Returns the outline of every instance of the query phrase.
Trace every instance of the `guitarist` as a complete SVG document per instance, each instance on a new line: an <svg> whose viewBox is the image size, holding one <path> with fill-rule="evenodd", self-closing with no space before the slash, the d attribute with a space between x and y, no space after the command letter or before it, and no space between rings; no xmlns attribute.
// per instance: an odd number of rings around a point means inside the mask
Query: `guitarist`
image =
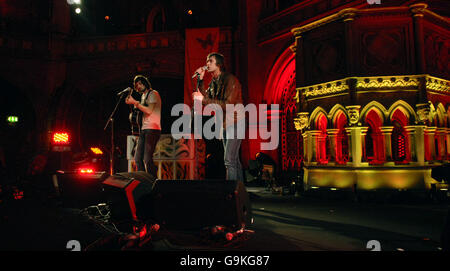
<svg viewBox="0 0 450 271"><path fill-rule="evenodd" d="M135 156L135 160L138 171L145 171L151 174L155 177L157 176L157 168L154 164L153 159L153 154L161 134L161 99L159 93L155 90L153 90L149 81L144 75L137 75L134 79L134 89L141 94L141 98L140 102L136 100L130 95L126 98L125 103L130 105L134 105L137 113L142 115L142 117L137 119L141 119L143 123L137 123L140 128L138 141Z"/></svg>

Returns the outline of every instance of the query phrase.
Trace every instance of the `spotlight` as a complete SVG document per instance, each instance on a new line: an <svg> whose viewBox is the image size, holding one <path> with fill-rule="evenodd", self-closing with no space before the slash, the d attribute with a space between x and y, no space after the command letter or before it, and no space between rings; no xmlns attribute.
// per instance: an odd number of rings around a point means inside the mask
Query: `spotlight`
<svg viewBox="0 0 450 271"><path fill-rule="evenodd" d="M105 20L107 21L111 18L108 16L109 15L105 16Z"/></svg>
<svg viewBox="0 0 450 271"><path fill-rule="evenodd" d="M78 15L79 14L81 13L81 9L80 8L76 8L75 11Z"/></svg>
<svg viewBox="0 0 450 271"><path fill-rule="evenodd" d="M187 12L190 16L191 14L192 16L193 12L192 10L188 10Z"/></svg>
<svg viewBox="0 0 450 271"><path fill-rule="evenodd" d="M70 5L77 4L77 5L81 4L81 0L67 0L67 3Z"/></svg>

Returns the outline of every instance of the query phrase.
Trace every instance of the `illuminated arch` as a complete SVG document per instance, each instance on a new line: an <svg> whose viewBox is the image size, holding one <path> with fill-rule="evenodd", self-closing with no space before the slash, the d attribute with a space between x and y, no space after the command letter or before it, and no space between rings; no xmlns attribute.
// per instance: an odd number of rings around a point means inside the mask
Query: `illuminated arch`
<svg viewBox="0 0 450 271"><path fill-rule="evenodd" d="M263 99L269 104L281 104L286 85L293 83L295 87L295 56L288 46L281 54L277 59L270 71L266 84L264 92ZM294 97L286 97L291 99Z"/></svg>
<svg viewBox="0 0 450 271"><path fill-rule="evenodd" d="M295 77L295 56L288 46L280 54L273 65L268 75L264 90L264 94L260 96L261 100L255 102L260 102L268 104L279 104L281 111L280 119L281 131L280 130L281 145L280 152L267 153L276 161L281 160L283 171L293 167L299 169L303 155L303 138L300 131L295 130L295 126L293 126L293 118L295 118L296 108L296 103L293 98L295 93L296 82ZM259 151L257 148L250 148L250 155Z"/></svg>
<svg viewBox="0 0 450 271"><path fill-rule="evenodd" d="M327 121L328 123L327 113L323 108L319 106L320 107L316 107L316 108L311 114L309 121L309 126L310 126L312 130L318 130L317 123L319 122L317 122L320 116L323 114L326 119L327 117Z"/></svg>
<svg viewBox="0 0 450 271"><path fill-rule="evenodd" d="M365 137L365 159L371 163L378 164L384 162L384 141L383 136L381 132L381 127L383 124L383 118L379 108L374 106L373 106L364 114L364 123L369 127L367 133Z"/></svg>
<svg viewBox="0 0 450 271"><path fill-rule="evenodd" d="M329 111L328 118L329 119L330 119L332 124L334 128L337 128L336 124L337 118L340 114L344 114L344 115L348 120L348 116L347 111L344 106L341 105L341 104L337 104Z"/></svg>
<svg viewBox="0 0 450 271"><path fill-rule="evenodd" d="M373 101L369 103L361 110L360 117L360 118L364 120L367 118L367 114L371 111L374 110L374 111L380 118L382 122L383 125L386 118L386 115L385 115L388 111L382 104L376 101Z"/></svg>
<svg viewBox="0 0 450 271"><path fill-rule="evenodd" d="M392 104L388 111L389 115L388 119L392 122L392 119L394 114L396 110L400 110L405 116L409 121L407 122L411 123L415 123L417 119L417 116L414 110L409 104L402 100L399 100Z"/></svg>

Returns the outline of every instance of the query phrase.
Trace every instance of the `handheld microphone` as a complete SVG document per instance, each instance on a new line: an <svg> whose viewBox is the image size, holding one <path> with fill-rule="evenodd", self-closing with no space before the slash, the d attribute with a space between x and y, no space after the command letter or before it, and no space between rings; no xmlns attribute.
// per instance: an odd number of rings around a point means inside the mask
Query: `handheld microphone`
<svg viewBox="0 0 450 271"><path fill-rule="evenodd" d="M197 72L196 71L192 77L192 78L196 78L194 77L201 75ZM206 71L208 69L207 66L203 66L202 69Z"/></svg>

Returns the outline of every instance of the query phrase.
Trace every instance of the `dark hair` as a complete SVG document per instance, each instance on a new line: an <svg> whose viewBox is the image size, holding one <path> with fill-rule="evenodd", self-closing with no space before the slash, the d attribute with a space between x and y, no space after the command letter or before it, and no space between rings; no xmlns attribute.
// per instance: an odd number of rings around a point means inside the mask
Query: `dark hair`
<svg viewBox="0 0 450 271"><path fill-rule="evenodd" d="M133 82L133 86L136 82L140 81L146 88L147 89L151 89L151 85L149 81L146 76L141 75L137 75L136 77L135 75Z"/></svg>
<svg viewBox="0 0 450 271"><path fill-rule="evenodd" d="M216 65L220 68L221 71L225 71L225 59L223 55L219 53L215 52L211 52L213 53L208 54L207 59L211 58L209 57L214 57L216 61Z"/></svg>

